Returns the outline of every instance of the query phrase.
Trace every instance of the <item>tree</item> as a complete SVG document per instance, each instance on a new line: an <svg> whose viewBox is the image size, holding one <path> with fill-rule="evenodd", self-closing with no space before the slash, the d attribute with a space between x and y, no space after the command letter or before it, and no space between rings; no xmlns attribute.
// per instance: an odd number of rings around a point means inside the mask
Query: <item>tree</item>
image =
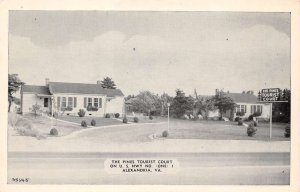
<svg viewBox="0 0 300 192"><path fill-rule="evenodd" d="M193 108L193 104L194 102L192 97L186 97L184 92L179 89L177 89L176 92L176 96L174 98L172 103L170 107L171 111L171 113L177 117L178 118L182 117L187 112L192 110Z"/></svg>
<svg viewBox="0 0 300 192"><path fill-rule="evenodd" d="M219 110L221 117L222 117L224 113L226 113L227 110L233 110L235 105L235 104L231 98L225 95L225 93L221 91L221 92L213 97L212 100L214 104Z"/></svg>
<svg viewBox="0 0 300 192"><path fill-rule="evenodd" d="M37 104L33 105L32 105L31 111L35 114L34 115L36 119L36 116L41 114L42 112L42 106Z"/></svg>
<svg viewBox="0 0 300 192"><path fill-rule="evenodd" d="M280 100L284 101L288 101L286 102L273 103L273 110L272 108L273 117L275 121L284 122L290 122L290 109L291 103L290 105L291 95L291 91L288 89L284 89L281 93Z"/></svg>
<svg viewBox="0 0 300 192"><path fill-rule="evenodd" d="M20 80L18 76L18 74L8 74L8 100L9 104L8 108L8 112L10 112L11 105L14 100L15 97L13 95L19 90L21 86L25 84L25 83Z"/></svg>
<svg viewBox="0 0 300 192"><path fill-rule="evenodd" d="M110 89L116 89L116 85L112 79L113 78L107 77L102 80L104 81L101 81L101 85L103 88Z"/></svg>
<svg viewBox="0 0 300 192"><path fill-rule="evenodd" d="M149 91L142 91L133 99L131 104L133 109L133 111L138 112L147 113L145 114L150 115L151 111L156 111L156 104L159 100L159 98L158 96L153 94Z"/></svg>

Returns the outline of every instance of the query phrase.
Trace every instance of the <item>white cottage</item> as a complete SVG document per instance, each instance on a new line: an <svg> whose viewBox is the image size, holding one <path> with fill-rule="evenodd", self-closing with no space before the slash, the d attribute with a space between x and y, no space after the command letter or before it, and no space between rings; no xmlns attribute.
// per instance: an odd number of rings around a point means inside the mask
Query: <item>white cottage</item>
<svg viewBox="0 0 300 192"><path fill-rule="evenodd" d="M120 89L107 89L103 88L99 83L95 84L72 83L60 82L50 82L46 79L46 86L26 85L21 86L21 107L22 113L27 113L31 112L32 105L37 104L43 107L43 110L50 112L54 109L58 109L62 111L65 111L64 114L71 115L77 115L78 109L83 109L86 111L86 115L100 116L104 116L106 114L113 114L118 113L122 116L124 112L124 95Z"/></svg>

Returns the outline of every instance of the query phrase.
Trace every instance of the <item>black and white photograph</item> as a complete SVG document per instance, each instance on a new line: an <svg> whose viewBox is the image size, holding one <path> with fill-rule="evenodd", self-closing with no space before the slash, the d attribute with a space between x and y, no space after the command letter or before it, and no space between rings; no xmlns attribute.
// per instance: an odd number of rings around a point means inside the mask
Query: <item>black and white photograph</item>
<svg viewBox="0 0 300 192"><path fill-rule="evenodd" d="M7 117L7 185L144 185L185 186L189 185L286 186L291 185L291 135L295 127L291 126L291 96L293 92L291 85L291 12L229 11L175 11L91 10L8 10L8 86Z"/></svg>

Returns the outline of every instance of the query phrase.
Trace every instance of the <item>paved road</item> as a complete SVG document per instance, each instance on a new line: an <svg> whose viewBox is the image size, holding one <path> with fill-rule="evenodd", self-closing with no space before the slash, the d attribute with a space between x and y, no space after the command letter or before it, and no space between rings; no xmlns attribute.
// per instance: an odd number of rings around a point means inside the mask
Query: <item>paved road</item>
<svg viewBox="0 0 300 192"><path fill-rule="evenodd" d="M290 153L9 153L8 158L8 183L18 183L11 178L29 178L29 183L34 184L130 184L183 184L187 185L192 184L197 185L233 185L240 184L245 185L258 184L262 185L271 184L289 184L290 176ZM176 159L179 163L179 168L177 173L161 174L151 174L147 173L139 174L109 174L104 169L104 160L109 159L122 159L126 158L139 159Z"/></svg>

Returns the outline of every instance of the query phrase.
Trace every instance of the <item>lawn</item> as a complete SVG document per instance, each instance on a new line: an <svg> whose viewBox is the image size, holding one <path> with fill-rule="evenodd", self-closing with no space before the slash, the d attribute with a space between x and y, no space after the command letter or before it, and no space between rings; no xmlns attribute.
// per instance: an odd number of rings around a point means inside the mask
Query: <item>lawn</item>
<svg viewBox="0 0 300 192"><path fill-rule="evenodd" d="M100 117L84 116L86 117L72 116L65 115L63 116L58 117L58 119L70 122L81 124L81 123L84 119L86 121L88 125L91 125L92 118L93 119L96 121L96 127L102 126L115 125L122 124L122 119L116 120L118 119L108 118Z"/></svg>
<svg viewBox="0 0 300 192"><path fill-rule="evenodd" d="M238 126L236 122L212 121L198 121L182 120L178 120L172 119L170 127L170 134L169 139L200 139L223 140L269 140L269 134L270 130L269 127L269 123L259 123L256 134L252 137L248 137L246 131L247 133L247 128L243 126ZM285 127L288 124L282 123L273 123L272 136L272 140L291 140L284 137ZM250 123L249 121L245 123Z"/></svg>
<svg viewBox="0 0 300 192"><path fill-rule="evenodd" d="M67 135L75 131L82 129L80 126L55 120L54 118L52 121L52 127L51 126L51 119L47 117L41 116L34 117L32 114L26 114L21 117L27 120L33 125L34 129L38 130L40 134L48 137L51 129L54 128L58 130L59 136L62 136Z"/></svg>

